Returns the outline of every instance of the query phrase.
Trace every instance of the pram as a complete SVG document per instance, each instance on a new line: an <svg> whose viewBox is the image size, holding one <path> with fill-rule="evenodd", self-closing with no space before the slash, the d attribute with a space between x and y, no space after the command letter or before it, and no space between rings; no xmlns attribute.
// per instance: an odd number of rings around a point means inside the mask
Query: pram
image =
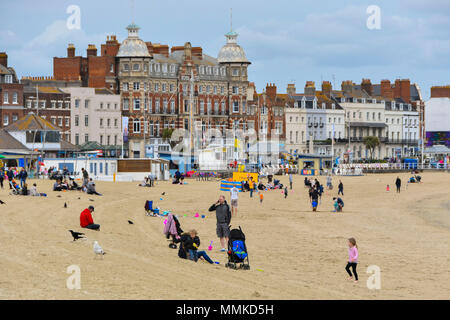
<svg viewBox="0 0 450 320"><path fill-rule="evenodd" d="M183 232L180 225L179 221L176 216L172 215L174 214L169 213L167 221L164 227L164 235L165 233L167 239L170 239L171 243L169 245L170 248L174 249L178 248L175 242L175 239L180 237Z"/></svg>
<svg viewBox="0 0 450 320"><path fill-rule="evenodd" d="M242 231L241 227L239 225L239 229L235 229L231 230L228 243L228 261L225 265L226 268L236 269L240 268L246 270L250 269L248 254L245 242L245 235Z"/></svg>
<svg viewBox="0 0 450 320"><path fill-rule="evenodd" d="M22 195L22 190L18 184L12 183L14 182L10 180L9 183L12 189L11 188L11 193L14 195Z"/></svg>

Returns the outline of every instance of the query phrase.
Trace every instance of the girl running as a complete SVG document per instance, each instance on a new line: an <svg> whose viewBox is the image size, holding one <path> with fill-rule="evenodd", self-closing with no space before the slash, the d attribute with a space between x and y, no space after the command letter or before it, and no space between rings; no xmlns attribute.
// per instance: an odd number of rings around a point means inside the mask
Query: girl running
<svg viewBox="0 0 450 320"><path fill-rule="evenodd" d="M356 271L358 260L358 249L355 238L349 238L348 241L348 248L349 246L348 253L349 257L348 262L346 268L345 268L350 277L349 281L350 280L353 280L353 274L355 278L355 282L358 282L358 276ZM351 266L353 273L349 270Z"/></svg>

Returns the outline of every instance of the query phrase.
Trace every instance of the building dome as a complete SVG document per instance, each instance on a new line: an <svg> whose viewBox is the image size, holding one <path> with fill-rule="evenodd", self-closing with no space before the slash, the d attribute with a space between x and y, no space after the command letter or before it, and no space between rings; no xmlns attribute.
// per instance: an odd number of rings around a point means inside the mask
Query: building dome
<svg viewBox="0 0 450 320"><path fill-rule="evenodd" d="M237 43L237 39L238 33L231 31L224 36L227 38L227 44L220 49L218 56L218 63L251 63L247 59L244 51Z"/></svg>
<svg viewBox="0 0 450 320"><path fill-rule="evenodd" d="M139 27L134 24L130 24L127 28L128 32L128 36L123 42L120 46L117 57L150 57L147 46L145 42L139 38L138 33Z"/></svg>

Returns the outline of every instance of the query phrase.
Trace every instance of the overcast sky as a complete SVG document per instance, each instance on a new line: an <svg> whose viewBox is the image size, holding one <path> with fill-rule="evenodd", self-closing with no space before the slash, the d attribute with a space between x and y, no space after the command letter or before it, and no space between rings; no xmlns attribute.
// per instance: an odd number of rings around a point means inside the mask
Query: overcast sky
<svg viewBox="0 0 450 320"><path fill-rule="evenodd" d="M134 0L134 15L131 0L56 0L17 0L2 2L2 17L0 21L0 51L6 51L9 56L9 64L15 68L19 76L49 76L53 74L52 57L65 56L67 44L71 42L75 44L78 54L85 55L88 43L96 44L98 49L109 34L116 34L120 42L126 37L125 27L133 20L141 27L140 36L144 41L173 45L182 45L189 40L193 46L202 46L206 54L216 56L225 41L224 34L230 30L230 8L233 8L233 29L239 33L238 43L243 47L251 64L249 68L249 80L255 82L259 92L268 82L277 84L280 92L285 92L288 83L295 82L298 92L302 92L306 80L314 80L319 87L321 80L328 80L340 87L341 80L352 80L359 84L362 78L370 78L374 84L383 79L407 78L420 85L424 98L428 98L431 85L450 84L450 0L318 0L314 1L292 0L230 0L226 1L210 0ZM81 30L69 30L66 26L66 21L69 16L66 12L69 5L78 5L81 11ZM377 5L381 10L381 28L370 30L366 23L370 15L366 11L369 5Z"/></svg>

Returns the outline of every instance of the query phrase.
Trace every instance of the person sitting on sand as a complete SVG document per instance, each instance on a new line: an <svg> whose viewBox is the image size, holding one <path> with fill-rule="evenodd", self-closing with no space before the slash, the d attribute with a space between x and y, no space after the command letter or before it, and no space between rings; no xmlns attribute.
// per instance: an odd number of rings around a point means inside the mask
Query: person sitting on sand
<svg viewBox="0 0 450 320"><path fill-rule="evenodd" d="M99 224L95 224L93 219L92 216L92 212L94 212L94 208L93 206L89 206L89 207L81 212L80 217L80 225L82 228L86 228L94 230L100 231L100 226Z"/></svg>
<svg viewBox="0 0 450 320"><path fill-rule="evenodd" d="M103 195L101 194L96 191L95 184L92 179L93 178L90 178L88 183L86 187L86 193L89 194L93 194L101 196Z"/></svg>
<svg viewBox="0 0 450 320"><path fill-rule="evenodd" d="M198 249L200 245L200 240L198 236L197 231L193 229L187 233L182 234L180 238L173 241L176 243L181 243L179 247L178 255L180 258L192 260L197 262L199 258L202 258L211 264L214 263L204 250L200 251Z"/></svg>
<svg viewBox="0 0 450 320"><path fill-rule="evenodd" d="M29 194L32 196L42 196L46 197L47 195L44 193L39 193L37 190L37 186L35 182L32 187L31 186Z"/></svg>
<svg viewBox="0 0 450 320"><path fill-rule="evenodd" d="M342 199L339 197L333 197L334 203L335 212L342 212L343 206L344 208L344 203Z"/></svg>
<svg viewBox="0 0 450 320"><path fill-rule="evenodd" d="M62 188L60 180L56 180L53 186L53 191L62 191Z"/></svg>
<svg viewBox="0 0 450 320"><path fill-rule="evenodd" d="M28 187L27 183L24 183L22 189L21 194L25 196L28 196L29 194Z"/></svg>

